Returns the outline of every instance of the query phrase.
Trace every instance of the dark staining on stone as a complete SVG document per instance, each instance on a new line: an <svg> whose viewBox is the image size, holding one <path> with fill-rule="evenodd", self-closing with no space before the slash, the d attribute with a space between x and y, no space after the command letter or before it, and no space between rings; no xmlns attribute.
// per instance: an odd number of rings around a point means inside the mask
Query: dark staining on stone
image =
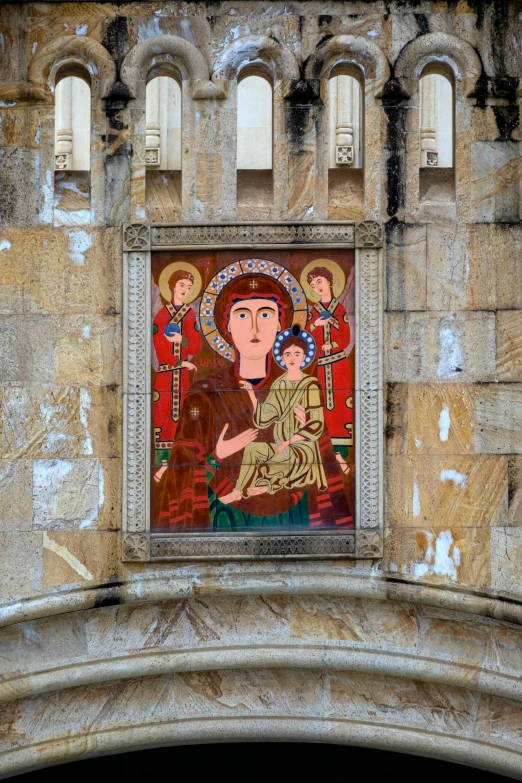
<svg viewBox="0 0 522 783"><path fill-rule="evenodd" d="M508 106L492 106L494 116L498 131L497 141L513 141L512 135L518 126L519 124L519 107L516 105L512 105Z"/></svg>
<svg viewBox="0 0 522 783"><path fill-rule="evenodd" d="M397 425L398 420L402 419L402 407L399 400L400 394L400 384L396 383L387 383L386 406L386 422L384 434L387 441L393 439Z"/></svg>
<svg viewBox="0 0 522 783"><path fill-rule="evenodd" d="M327 26L331 24L332 22L333 17L330 15L320 15L318 19L319 25L319 27Z"/></svg>
<svg viewBox="0 0 522 783"><path fill-rule="evenodd" d="M508 459L508 507L511 507L513 500L518 489L518 473L516 461L513 459Z"/></svg>
<svg viewBox="0 0 522 783"><path fill-rule="evenodd" d="M388 198L387 213L389 217L393 217L405 204L404 160L406 133L406 107L399 105L405 97L397 80L393 78L388 81L383 90L382 106L387 118L386 140L385 147L388 153L386 180L385 187Z"/></svg>
<svg viewBox="0 0 522 783"><path fill-rule="evenodd" d="M420 13L414 13L414 17L416 22L419 29L419 35L424 35L429 33L429 27L428 20L426 14Z"/></svg>
<svg viewBox="0 0 522 783"><path fill-rule="evenodd" d="M109 52L115 61L117 72L117 79L120 79L120 72L123 61L128 49L128 21L126 16L118 16L108 22L102 43Z"/></svg>

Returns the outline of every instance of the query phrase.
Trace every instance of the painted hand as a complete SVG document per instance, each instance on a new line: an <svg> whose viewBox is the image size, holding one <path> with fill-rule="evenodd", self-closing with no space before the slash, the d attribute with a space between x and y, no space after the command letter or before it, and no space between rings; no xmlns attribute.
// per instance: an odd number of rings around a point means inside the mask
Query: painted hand
<svg viewBox="0 0 522 783"><path fill-rule="evenodd" d="M326 343L322 345L322 350L325 351L330 350L332 349L332 345L328 343Z"/></svg>
<svg viewBox="0 0 522 783"><path fill-rule="evenodd" d="M181 343L183 338L181 334L182 333L176 333L171 336L165 335L166 340L171 343Z"/></svg>
<svg viewBox="0 0 522 783"><path fill-rule="evenodd" d="M299 403L297 403L294 408L294 413L298 422L302 425L306 425L306 411L304 407Z"/></svg>
<svg viewBox="0 0 522 783"><path fill-rule="evenodd" d="M290 441L287 440L278 445L277 449L279 453L283 453L288 447L290 445Z"/></svg>
<svg viewBox="0 0 522 783"><path fill-rule="evenodd" d="M187 368L187 369L197 371L197 367L192 363L188 361L183 361L182 363L182 367Z"/></svg>
<svg viewBox="0 0 522 783"><path fill-rule="evenodd" d="M230 424L226 424L220 434L216 447L215 452L218 459L222 460L242 450L250 443L256 439L259 431L253 428L244 431L235 437L225 441L225 435Z"/></svg>
<svg viewBox="0 0 522 783"><path fill-rule="evenodd" d="M168 466L168 464L166 460L162 460L161 466L159 470L154 474L154 479L157 483L158 482L160 481Z"/></svg>

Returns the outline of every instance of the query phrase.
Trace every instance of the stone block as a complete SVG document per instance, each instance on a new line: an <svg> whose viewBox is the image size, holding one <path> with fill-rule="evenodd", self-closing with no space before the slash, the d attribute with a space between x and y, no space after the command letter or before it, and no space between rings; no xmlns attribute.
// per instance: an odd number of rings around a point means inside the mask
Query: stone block
<svg viewBox="0 0 522 783"><path fill-rule="evenodd" d="M9 229L0 229L0 265L2 272L0 276L0 315L5 314L20 314L23 310L23 294L25 278L26 266L12 251L11 232Z"/></svg>
<svg viewBox="0 0 522 783"><path fill-rule="evenodd" d="M314 167L314 156L313 152L308 150L297 153L292 153L288 155L288 186L289 190L288 201L288 210L292 219L302 219L309 218L313 213Z"/></svg>
<svg viewBox="0 0 522 783"><path fill-rule="evenodd" d="M399 224L388 224L387 229L386 261L387 309L400 311L409 310L426 310L426 286L427 230L425 226Z"/></svg>
<svg viewBox="0 0 522 783"><path fill-rule="evenodd" d="M447 225L429 224L427 228L427 310L443 311L467 309L470 267L467 249L467 230L465 224Z"/></svg>
<svg viewBox="0 0 522 783"><path fill-rule="evenodd" d="M497 381L512 382L522 382L522 311L498 311L496 315L497 371Z"/></svg>
<svg viewBox="0 0 522 783"><path fill-rule="evenodd" d="M490 527L472 528L435 529L402 527L390 530L386 536L383 569L391 576L428 584L455 586L468 586L483 589L489 588L491 579L490 564Z"/></svg>
<svg viewBox="0 0 522 783"><path fill-rule="evenodd" d="M117 316L81 315L61 315L57 322L55 355L54 362L54 377L56 385L81 386L98 386L122 383L122 333L121 318Z"/></svg>
<svg viewBox="0 0 522 783"><path fill-rule="evenodd" d="M0 600L7 601L16 600L30 597L41 592L42 588L42 532L28 532L10 531L0 533L0 572L2 576L0 580Z"/></svg>
<svg viewBox="0 0 522 783"><path fill-rule="evenodd" d="M459 383L494 380L495 374L495 317L493 313L477 311L473 312L433 313L390 313L386 318L385 380L389 382L452 382Z"/></svg>
<svg viewBox="0 0 522 783"><path fill-rule="evenodd" d="M437 454L444 455L474 453L474 400L472 386L465 384L445 384L419 385L396 384L393 388L390 398L391 420L395 423L388 436L393 440L388 449L388 453L407 453L411 455Z"/></svg>
<svg viewBox="0 0 522 783"><path fill-rule="evenodd" d="M479 225L469 226L468 248L471 274L476 270L484 270L488 280L491 293L486 307L493 309L522 309L522 225L497 224L499 225Z"/></svg>
<svg viewBox="0 0 522 783"><path fill-rule="evenodd" d="M0 530L11 531L30 531L32 527L32 473L30 461L22 460L16 460L12 461L0 460Z"/></svg>
<svg viewBox="0 0 522 783"><path fill-rule="evenodd" d="M493 456L455 456L450 457L428 456L417 456L413 458L402 456L390 456L387 461L387 501L385 505L388 522L393 526L425 526L433 530L457 527L476 527L502 525L507 524L508 502L508 464L506 458Z"/></svg>
<svg viewBox="0 0 522 783"><path fill-rule="evenodd" d="M9 267L23 269L23 304L25 312L36 314L81 313L121 313L122 302L121 233L119 229L97 229L86 227L29 230L13 229L5 235L10 244L9 253Z"/></svg>
<svg viewBox="0 0 522 783"><path fill-rule="evenodd" d="M37 152L21 147L0 148L0 225L4 227L11 226L34 226L38 220L38 207L40 194L39 181L39 157Z"/></svg>
<svg viewBox="0 0 522 783"><path fill-rule="evenodd" d="M200 219L206 218L207 220L219 218L221 213L220 206L222 190L222 158L220 154L214 153L197 153L196 158L196 210Z"/></svg>
<svg viewBox="0 0 522 783"><path fill-rule="evenodd" d="M343 640L376 644L385 637L393 646L408 647L415 643L417 635L417 619L406 609L396 602L365 601L357 598L347 600L320 596L296 596L291 605L291 629L290 634L292 638Z"/></svg>
<svg viewBox="0 0 522 783"><path fill-rule="evenodd" d="M519 599L522 592L522 527L499 527L491 530L491 540L490 544L491 556L491 589L505 596Z"/></svg>
<svg viewBox="0 0 522 783"><path fill-rule="evenodd" d="M472 222L511 222L519 220L520 202L520 179L521 175L520 158L520 143L515 141L495 142L482 142L478 141L471 144L471 197L472 203L471 218Z"/></svg>
<svg viewBox="0 0 522 783"><path fill-rule="evenodd" d="M522 456L513 456L508 459L508 510L509 524L515 526L522 526Z"/></svg>
<svg viewBox="0 0 522 783"><path fill-rule="evenodd" d="M471 114L472 118L472 140L488 142L503 140L511 140L520 141L522 138L522 109L518 106L486 106L482 107L474 107Z"/></svg>
<svg viewBox="0 0 522 783"><path fill-rule="evenodd" d="M488 386L475 387L475 452L485 454L517 454L522 453L522 384L499 384Z"/></svg>
<svg viewBox="0 0 522 783"><path fill-rule="evenodd" d="M103 474L98 459L87 458L71 460L34 460L33 465L33 503L35 528L50 530L70 530L96 528L101 496L103 500Z"/></svg>
<svg viewBox="0 0 522 783"><path fill-rule="evenodd" d="M87 582L104 582L118 575L120 564L120 544L118 532L85 530L87 531L43 531L43 588L52 588L60 585Z"/></svg>
<svg viewBox="0 0 522 783"><path fill-rule="evenodd" d="M27 315L18 315L0 316L0 386L18 386L27 387L54 383L54 349L55 327L53 319L45 316Z"/></svg>
<svg viewBox="0 0 522 783"><path fill-rule="evenodd" d="M35 388L29 389L5 388L3 392L2 409L2 431L0 437L0 458L13 459L26 457L72 459L85 456L121 457L121 396L119 387L106 387L91 390L69 387Z"/></svg>

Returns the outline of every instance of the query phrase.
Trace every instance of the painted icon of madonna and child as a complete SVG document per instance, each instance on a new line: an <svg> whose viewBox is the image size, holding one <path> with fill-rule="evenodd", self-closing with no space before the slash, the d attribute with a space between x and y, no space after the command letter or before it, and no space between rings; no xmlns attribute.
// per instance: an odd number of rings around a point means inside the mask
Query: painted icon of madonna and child
<svg viewBox="0 0 522 783"><path fill-rule="evenodd" d="M354 528L353 345L353 259L348 251L333 251L328 259L317 257L317 252L300 251L293 254L272 252L270 259L248 258L228 263L218 255L165 254L153 260L153 404L152 529L157 532L344 529Z"/></svg>

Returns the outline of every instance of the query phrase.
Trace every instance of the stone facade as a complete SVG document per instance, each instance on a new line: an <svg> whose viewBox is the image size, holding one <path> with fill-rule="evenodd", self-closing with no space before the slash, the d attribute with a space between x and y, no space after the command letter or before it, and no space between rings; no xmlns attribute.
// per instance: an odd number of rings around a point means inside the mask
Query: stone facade
<svg viewBox="0 0 522 783"><path fill-rule="evenodd" d="M522 272L520 96L522 71L519 2L273 2L6 3L0 7L0 579L2 643L0 767L3 773L130 747L218 738L311 739L404 749L522 776L520 665L522 578ZM197 564L124 562L121 556L123 448L123 224L166 223L231 223L241 220L320 224L334 220L384 223L384 458L383 480L384 552L382 559L314 563ZM241 212L235 154L237 75L246 64L269 72L274 90L273 202ZM339 191L338 179L329 183L326 79L343 63L364 75L364 184ZM149 183L145 163L145 86L151 66L173 61L182 77L182 176ZM90 74L92 127L90 172L54 172L54 89L59 69L82 67ZM454 170L431 179L420 167L419 78L424 68L442 62L452 75L455 99Z"/></svg>

